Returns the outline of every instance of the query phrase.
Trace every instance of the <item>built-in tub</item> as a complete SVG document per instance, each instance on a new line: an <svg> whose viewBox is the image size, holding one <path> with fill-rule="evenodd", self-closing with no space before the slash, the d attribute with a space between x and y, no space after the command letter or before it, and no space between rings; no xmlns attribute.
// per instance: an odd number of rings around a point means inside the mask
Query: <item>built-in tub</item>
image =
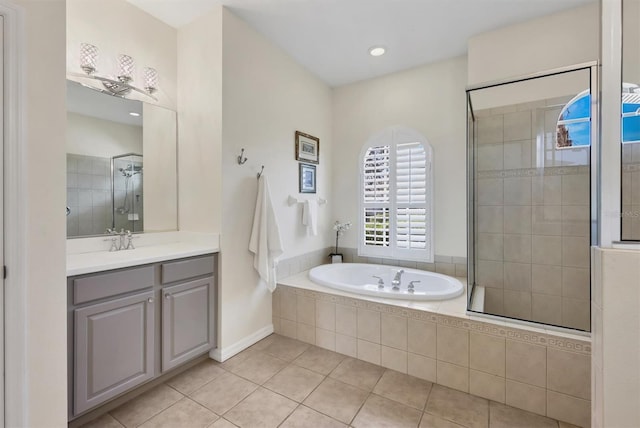
<svg viewBox="0 0 640 428"><path fill-rule="evenodd" d="M309 278L314 282L331 288L363 295L375 296L383 298L424 301L429 300L444 300L454 298L461 295L464 290L463 284L455 278L446 275L420 270L383 265L350 263L340 263L317 266L309 271ZM393 290L392 281L399 270L403 270L399 290ZM413 292L409 291L408 284L415 280ZM378 277L385 285L380 287Z"/></svg>

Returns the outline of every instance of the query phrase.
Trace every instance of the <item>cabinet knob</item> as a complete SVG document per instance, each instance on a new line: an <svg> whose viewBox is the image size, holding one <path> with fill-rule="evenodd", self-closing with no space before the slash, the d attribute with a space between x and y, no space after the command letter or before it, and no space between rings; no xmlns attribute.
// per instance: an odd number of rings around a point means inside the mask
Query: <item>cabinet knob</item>
<svg viewBox="0 0 640 428"><path fill-rule="evenodd" d="M148 303L153 303L154 299L153 301L153 297L152 299L151 297L147 299Z"/></svg>
<svg viewBox="0 0 640 428"><path fill-rule="evenodd" d="M165 295L165 299L170 299L172 297L171 294L167 293Z"/></svg>

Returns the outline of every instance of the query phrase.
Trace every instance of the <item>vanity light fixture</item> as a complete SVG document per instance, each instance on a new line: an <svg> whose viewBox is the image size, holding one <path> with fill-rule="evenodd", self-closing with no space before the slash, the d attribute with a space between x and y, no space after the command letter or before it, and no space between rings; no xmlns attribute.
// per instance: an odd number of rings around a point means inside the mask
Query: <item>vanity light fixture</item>
<svg viewBox="0 0 640 428"><path fill-rule="evenodd" d="M382 46L374 46L370 48L369 49L368 51L371 56L378 57L384 55L386 51L386 48Z"/></svg>
<svg viewBox="0 0 640 428"><path fill-rule="evenodd" d="M81 43L80 48L80 67L85 73L69 73L71 76L87 78L99 81L106 90L87 85L92 88L115 96L126 97L133 91L149 97L155 101L158 100L152 95L158 90L158 73L156 69L148 67L143 68L143 88L139 88L133 84L135 71L135 60L130 56L125 54L121 54L117 56L118 71L115 79L104 75L97 74L98 47L87 43Z"/></svg>
<svg viewBox="0 0 640 428"><path fill-rule="evenodd" d="M139 117L140 115L140 113L135 112L131 111L133 112L129 112L129 116L130 115L134 117Z"/></svg>

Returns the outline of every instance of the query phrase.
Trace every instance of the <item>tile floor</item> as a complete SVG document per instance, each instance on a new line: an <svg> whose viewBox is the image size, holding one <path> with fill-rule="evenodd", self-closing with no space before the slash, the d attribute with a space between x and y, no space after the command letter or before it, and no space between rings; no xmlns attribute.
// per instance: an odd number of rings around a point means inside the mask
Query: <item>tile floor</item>
<svg viewBox="0 0 640 428"><path fill-rule="evenodd" d="M514 427L531 428L543 427L568 428L573 426L454 390L278 335L274 334L223 363L207 360L84 426L88 428L153 427L210 427L214 428L239 427L359 427L510 428Z"/></svg>

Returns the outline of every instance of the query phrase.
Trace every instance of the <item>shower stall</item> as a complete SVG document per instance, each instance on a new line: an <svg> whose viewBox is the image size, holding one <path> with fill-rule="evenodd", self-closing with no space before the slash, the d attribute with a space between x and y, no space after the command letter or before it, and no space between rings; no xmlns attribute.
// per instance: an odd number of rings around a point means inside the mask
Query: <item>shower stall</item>
<svg viewBox="0 0 640 428"><path fill-rule="evenodd" d="M125 229L134 232L140 232L144 230L143 193L143 155L132 153L125 154L112 157L111 162L112 189L113 226L115 230Z"/></svg>
<svg viewBox="0 0 640 428"><path fill-rule="evenodd" d="M597 69L590 63L515 79L471 87L467 90L468 112L468 311L585 331L590 331L590 246L597 241L597 196L594 185L597 171L597 89Z"/></svg>

